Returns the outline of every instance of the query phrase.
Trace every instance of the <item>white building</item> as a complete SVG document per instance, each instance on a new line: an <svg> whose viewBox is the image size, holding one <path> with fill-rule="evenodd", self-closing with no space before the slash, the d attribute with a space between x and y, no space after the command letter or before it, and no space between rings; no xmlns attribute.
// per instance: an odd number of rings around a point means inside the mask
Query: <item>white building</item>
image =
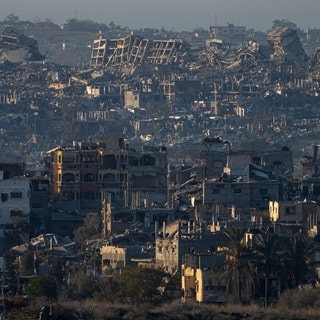
<svg viewBox="0 0 320 320"><path fill-rule="evenodd" d="M14 229L20 226L29 222L30 212L30 204L31 186L29 178L16 178L3 180L0 173L0 238L10 234L13 235Z"/></svg>

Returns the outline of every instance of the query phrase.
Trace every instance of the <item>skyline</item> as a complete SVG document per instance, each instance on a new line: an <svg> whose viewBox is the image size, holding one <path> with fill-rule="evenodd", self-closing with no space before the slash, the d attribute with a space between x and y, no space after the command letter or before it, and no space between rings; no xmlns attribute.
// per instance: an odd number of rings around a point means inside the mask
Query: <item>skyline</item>
<svg viewBox="0 0 320 320"><path fill-rule="evenodd" d="M59 25L74 17L79 20L90 20L100 23L108 24L112 21L119 25L135 29L146 27L159 28L164 27L169 30L182 31L189 31L200 27L206 29L213 25L225 25L229 23L246 26L248 29L252 28L258 31L265 31L272 28L272 21L279 19L285 19L295 23L300 29L315 28L320 28L320 22L318 16L320 12L320 0L267 0L200 0L196 2L189 0L164 0L160 1L146 0L90 0L67 0L2 0L0 19L3 20L11 13L18 15L21 20L38 21L50 20Z"/></svg>

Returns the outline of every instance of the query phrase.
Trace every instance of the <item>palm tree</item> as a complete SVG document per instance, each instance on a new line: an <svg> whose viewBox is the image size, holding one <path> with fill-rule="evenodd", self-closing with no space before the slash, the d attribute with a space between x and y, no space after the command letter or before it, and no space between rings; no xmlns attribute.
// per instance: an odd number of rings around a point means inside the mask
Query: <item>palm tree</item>
<svg viewBox="0 0 320 320"><path fill-rule="evenodd" d="M269 232L264 232L266 233L261 233L255 236L253 242L253 248L256 260L257 268L259 274L263 275L264 279L264 286L265 306L268 306L269 302L269 286L270 280L272 276L277 276L281 270L282 258L283 257L281 245L282 242L280 237L274 234Z"/></svg>
<svg viewBox="0 0 320 320"><path fill-rule="evenodd" d="M236 290L237 294L237 301L241 304L243 294L249 287L251 291L251 288L254 282L256 271L253 261L252 250L245 244L245 240L244 235L246 231L245 229L239 229L232 228L228 229L225 229L224 234L226 238L227 242L226 247L219 251L219 254L225 254L226 260L222 267L223 267L222 277L227 280L227 292L231 291Z"/></svg>
<svg viewBox="0 0 320 320"><path fill-rule="evenodd" d="M292 287L297 287L305 283L310 270L311 264L311 256L314 252L314 248L312 239L301 234L292 237L287 243L286 250L287 248L286 263L286 274L293 279Z"/></svg>

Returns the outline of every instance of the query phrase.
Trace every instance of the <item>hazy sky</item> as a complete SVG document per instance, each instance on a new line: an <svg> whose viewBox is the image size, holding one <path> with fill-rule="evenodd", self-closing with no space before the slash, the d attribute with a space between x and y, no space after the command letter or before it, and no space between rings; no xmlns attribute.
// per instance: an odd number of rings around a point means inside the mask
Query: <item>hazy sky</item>
<svg viewBox="0 0 320 320"><path fill-rule="evenodd" d="M98 22L108 24L112 21L118 24L132 28L149 27L159 28L163 26L167 29L179 31L186 30L192 30L196 27L203 27L207 30L210 25L224 25L232 23L263 31L271 28L273 19L286 19L297 24L301 29L314 28L320 28L320 0L67 0L0 0L1 7L0 14L0 20L4 19L11 13L18 15L21 20L42 21L48 18L59 25L72 17L81 20L87 19Z"/></svg>

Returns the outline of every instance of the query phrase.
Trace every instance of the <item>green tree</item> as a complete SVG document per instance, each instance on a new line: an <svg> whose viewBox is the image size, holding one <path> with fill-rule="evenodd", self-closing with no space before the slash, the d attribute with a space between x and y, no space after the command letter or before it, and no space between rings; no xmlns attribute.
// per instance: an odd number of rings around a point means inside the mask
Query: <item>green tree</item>
<svg viewBox="0 0 320 320"><path fill-rule="evenodd" d="M130 267L122 270L121 274L117 275L115 279L117 281L119 290L118 295L121 300L133 303L142 303L146 302L153 303L157 303L163 300L166 292L167 283L168 275L164 272L159 270L135 267Z"/></svg>
<svg viewBox="0 0 320 320"><path fill-rule="evenodd" d="M256 272L252 251L245 243L244 237L246 229L230 228L224 230L224 235L227 241L226 246L218 253L225 256L226 260L222 266L222 277L227 280L227 293L235 293L236 302L240 303L242 302L244 293L251 293L251 289L254 283Z"/></svg>
<svg viewBox="0 0 320 320"><path fill-rule="evenodd" d="M26 289L27 296L32 299L35 298L44 298L50 301L56 300L58 295L57 289L57 285L55 279L49 276L40 276L38 277L32 278L29 282Z"/></svg>
<svg viewBox="0 0 320 320"><path fill-rule="evenodd" d="M97 285L97 289L94 293L93 295L94 299L100 301L104 301L106 300L112 303L113 303L118 300L119 290L120 292L119 284L112 275L108 277L105 277L99 281L98 281Z"/></svg>

